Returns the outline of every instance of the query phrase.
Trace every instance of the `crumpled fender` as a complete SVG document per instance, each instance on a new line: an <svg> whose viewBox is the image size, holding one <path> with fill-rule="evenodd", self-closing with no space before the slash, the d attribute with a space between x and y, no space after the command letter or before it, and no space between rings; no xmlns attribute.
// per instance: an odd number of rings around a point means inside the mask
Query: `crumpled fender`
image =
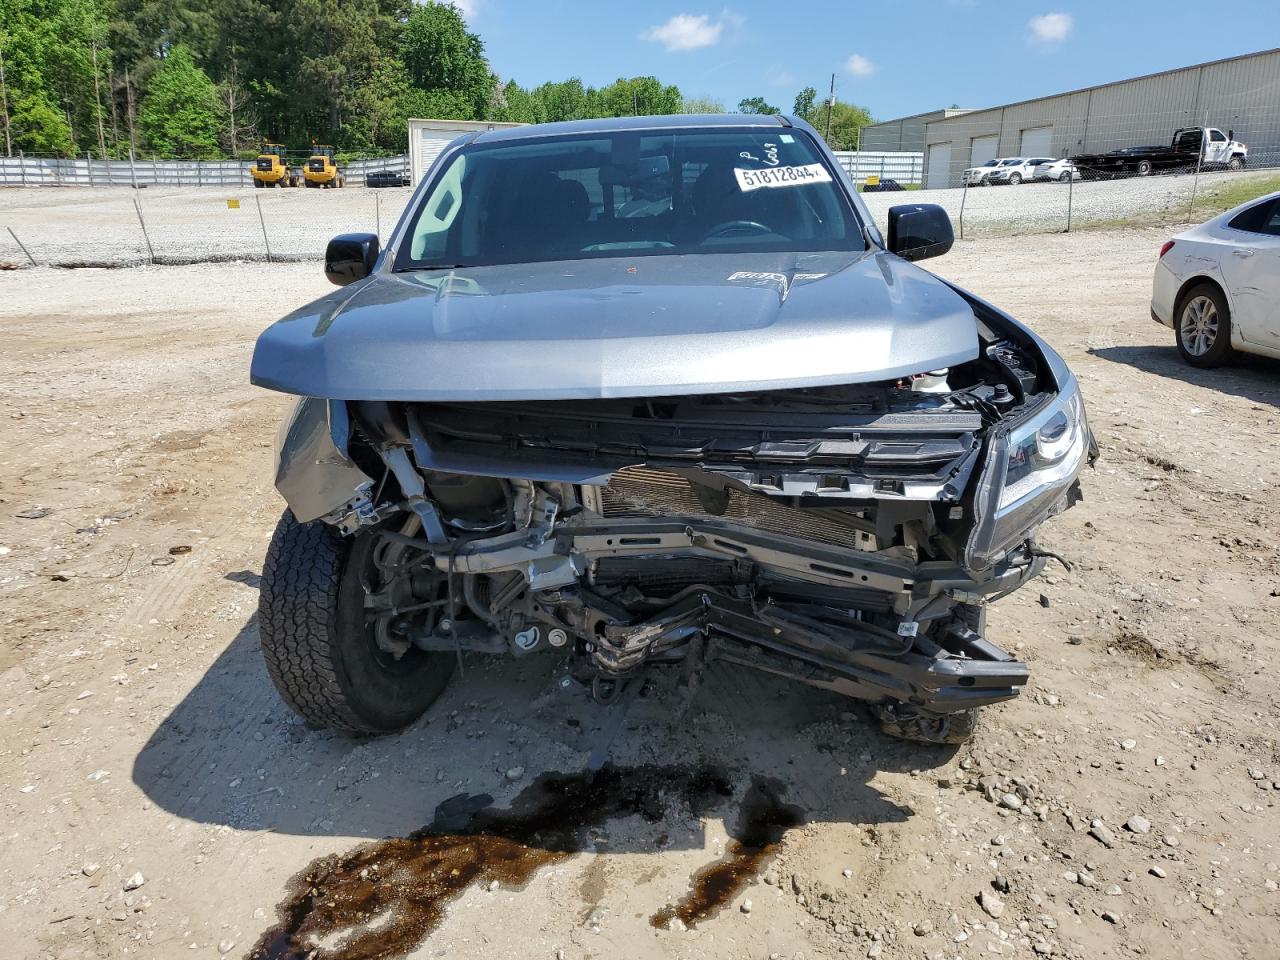
<svg viewBox="0 0 1280 960"><path fill-rule="evenodd" d="M350 424L346 403L305 396L299 400L277 434L275 457L275 486L299 522L307 522L331 515L345 513L364 497L373 480L351 461L348 454Z"/></svg>

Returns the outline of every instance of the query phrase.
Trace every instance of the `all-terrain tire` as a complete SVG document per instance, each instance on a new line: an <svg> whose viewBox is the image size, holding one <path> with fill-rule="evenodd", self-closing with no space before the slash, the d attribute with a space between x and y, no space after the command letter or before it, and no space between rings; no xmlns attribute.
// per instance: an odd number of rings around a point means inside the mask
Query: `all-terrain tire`
<svg viewBox="0 0 1280 960"><path fill-rule="evenodd" d="M1230 157L1228 164L1228 169L1232 171L1239 171L1245 168L1245 162L1244 158L1237 156Z"/></svg>
<svg viewBox="0 0 1280 960"><path fill-rule="evenodd" d="M979 707L948 714L925 714L916 712L906 704L877 704L875 710L882 732L889 736L910 741L941 745L959 745L967 742L975 731L978 723Z"/></svg>
<svg viewBox="0 0 1280 960"><path fill-rule="evenodd" d="M299 523L287 509L276 527L264 563L259 602L259 631L268 673L285 703L308 722L351 736L395 732L415 720L438 698L451 676L456 660L448 654L411 650L398 660L379 649L365 623L362 569L374 542L370 533L344 539L323 522Z"/></svg>

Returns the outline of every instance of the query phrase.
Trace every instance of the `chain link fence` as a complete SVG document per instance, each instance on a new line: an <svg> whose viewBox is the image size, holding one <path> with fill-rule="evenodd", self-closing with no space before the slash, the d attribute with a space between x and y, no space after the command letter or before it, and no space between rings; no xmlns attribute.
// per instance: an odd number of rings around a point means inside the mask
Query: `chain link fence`
<svg viewBox="0 0 1280 960"><path fill-rule="evenodd" d="M320 259L331 236L345 232L374 232L385 238L398 218L411 192L409 188L320 190L198 189L157 187L143 190L70 187L60 190L0 191L0 264L73 267L247 261L283 262Z"/></svg>
<svg viewBox="0 0 1280 960"><path fill-rule="evenodd" d="M252 161L228 160L162 160L154 158L135 158L120 160L45 157L21 154L0 158L0 186L36 187L40 186L135 187L169 186L216 187L253 187ZM363 159L338 164L348 185L366 185L369 174L386 172L408 180L410 174L408 155ZM290 163L299 170L305 157L290 157Z"/></svg>
<svg viewBox="0 0 1280 960"><path fill-rule="evenodd" d="M1185 109L1108 113L1097 105L1081 113L1069 104L1053 115L1012 107L948 117L926 125L924 152L840 153L838 159L883 227L888 208L903 202L940 204L949 212L959 238L973 238L1066 231L1080 228L1192 223L1266 192L1280 190L1280 100L1265 108L1225 107L1215 113L1203 112L1188 124ZM345 231L374 231L385 237L409 198L410 188L363 189L358 186L376 169L409 178L406 156L344 164L348 190L252 190L248 162L58 160L18 157L0 159L0 193L0 263L68 266L251 260L288 261L320 258L330 236ZM59 184L59 189L21 189L25 185ZM878 179L880 192L867 189L871 177Z"/></svg>

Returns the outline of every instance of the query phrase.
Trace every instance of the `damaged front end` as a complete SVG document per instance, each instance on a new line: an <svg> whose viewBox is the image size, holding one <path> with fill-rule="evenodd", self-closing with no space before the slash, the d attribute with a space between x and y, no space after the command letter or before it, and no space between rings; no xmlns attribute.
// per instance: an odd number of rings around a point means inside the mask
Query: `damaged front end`
<svg viewBox="0 0 1280 960"><path fill-rule="evenodd" d="M321 519L347 537L374 540L363 582L365 624L385 657L464 650L521 656L550 649L572 655L572 673L605 703L650 665L681 665L693 679L710 659L733 662L883 705L900 716L939 716L1013 698L1027 681L1028 667L983 637L982 604L1031 580L1046 563L1033 538L1039 523L1079 499L1078 474L1095 452L1078 386L1059 359L1013 322L973 300L981 344L977 360L882 383L666 397L514 402L387 402L302 400L282 435L276 482L299 522Z"/></svg>

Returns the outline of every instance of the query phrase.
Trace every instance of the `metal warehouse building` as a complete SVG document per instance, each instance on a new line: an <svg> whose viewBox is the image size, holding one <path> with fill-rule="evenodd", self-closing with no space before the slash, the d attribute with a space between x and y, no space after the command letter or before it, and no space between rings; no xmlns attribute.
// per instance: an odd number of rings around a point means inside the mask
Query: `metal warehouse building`
<svg viewBox="0 0 1280 960"><path fill-rule="evenodd" d="M951 108L928 112L871 125L862 129L858 146L860 151L881 152L924 152L926 130L928 123L972 112L964 109Z"/></svg>
<svg viewBox="0 0 1280 960"><path fill-rule="evenodd" d="M1082 153L1105 152L1129 146L1168 143L1177 127L1206 125L1228 131L1249 147L1251 166L1280 166L1280 48L952 116L923 115L926 187L959 186L963 170L999 156L1069 156ZM880 138L916 124L917 116L865 128L863 144L880 143Z"/></svg>

